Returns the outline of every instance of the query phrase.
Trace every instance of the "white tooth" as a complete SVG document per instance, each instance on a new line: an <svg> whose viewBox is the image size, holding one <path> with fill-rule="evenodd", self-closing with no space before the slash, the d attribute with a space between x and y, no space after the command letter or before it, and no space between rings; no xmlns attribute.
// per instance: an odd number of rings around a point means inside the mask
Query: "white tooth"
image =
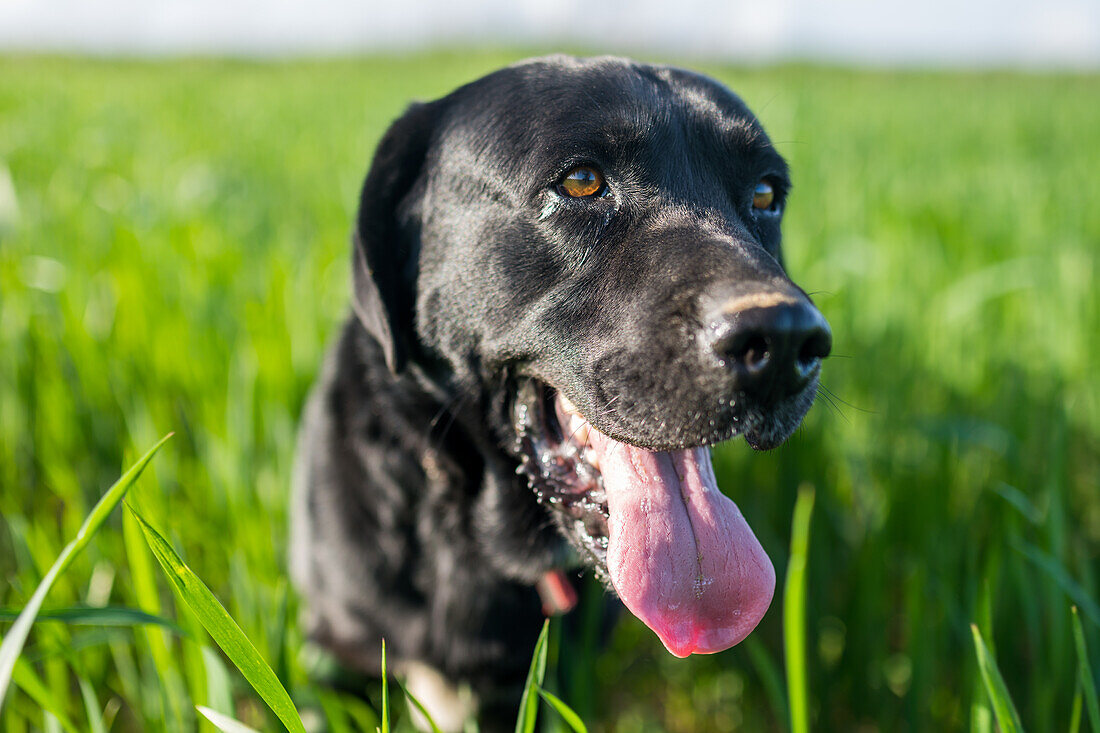
<svg viewBox="0 0 1100 733"><path fill-rule="evenodd" d="M563 394L559 392L558 394L560 399L563 410L568 413L574 413L578 412L576 406L567 398Z"/></svg>
<svg viewBox="0 0 1100 733"><path fill-rule="evenodd" d="M587 462L593 467L598 470L600 469L598 456L595 451L591 448L587 448L584 455Z"/></svg>

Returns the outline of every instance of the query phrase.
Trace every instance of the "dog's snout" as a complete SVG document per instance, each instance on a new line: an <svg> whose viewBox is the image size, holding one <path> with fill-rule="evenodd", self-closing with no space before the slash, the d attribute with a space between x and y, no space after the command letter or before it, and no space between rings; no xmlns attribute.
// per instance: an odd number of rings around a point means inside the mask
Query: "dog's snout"
<svg viewBox="0 0 1100 733"><path fill-rule="evenodd" d="M738 390L760 404L767 405L804 389L814 375L822 359L829 355L831 348L831 331L823 316L805 297L777 293L758 293L730 300L713 316L709 325L709 345L714 354L729 371Z"/></svg>

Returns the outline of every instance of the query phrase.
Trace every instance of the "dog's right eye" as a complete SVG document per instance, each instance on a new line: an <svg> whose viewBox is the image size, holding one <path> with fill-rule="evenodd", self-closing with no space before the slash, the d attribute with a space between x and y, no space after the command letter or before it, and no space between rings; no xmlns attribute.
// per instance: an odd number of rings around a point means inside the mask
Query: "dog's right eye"
<svg viewBox="0 0 1100 733"><path fill-rule="evenodd" d="M582 198L593 197L602 193L605 188L605 182L601 173L593 168L586 166L580 166L569 171L558 185L559 192L567 196L575 198Z"/></svg>

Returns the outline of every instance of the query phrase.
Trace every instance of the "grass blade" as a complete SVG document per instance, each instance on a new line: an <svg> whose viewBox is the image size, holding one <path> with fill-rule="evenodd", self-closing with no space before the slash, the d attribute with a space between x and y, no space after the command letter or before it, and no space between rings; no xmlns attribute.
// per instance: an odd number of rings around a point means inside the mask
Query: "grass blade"
<svg viewBox="0 0 1100 733"><path fill-rule="evenodd" d="M764 688L766 696L776 719L782 719L788 709L786 694L778 665L762 642L755 635L750 635L742 644Z"/></svg>
<svg viewBox="0 0 1100 733"><path fill-rule="evenodd" d="M317 698L322 710L327 728L327 733L356 733L348 721L348 716L336 692L329 690L318 690ZM370 727L364 730L370 731Z"/></svg>
<svg viewBox="0 0 1100 733"><path fill-rule="evenodd" d="M991 701L996 719L1002 733L1021 733L1023 729L1018 714L994 659L985 644L977 625L971 623L971 628L979 667L986 691Z"/></svg>
<svg viewBox="0 0 1100 733"><path fill-rule="evenodd" d="M254 689L291 733L305 733L305 728L288 694L270 667L210 590L180 558L165 539L134 510L128 507L143 531L150 548L176 591L195 614L204 627Z"/></svg>
<svg viewBox="0 0 1100 733"><path fill-rule="evenodd" d="M343 696L341 700L344 712L361 731L367 733L378 728L380 723L378 717L373 708L361 699L354 696Z"/></svg>
<svg viewBox="0 0 1100 733"><path fill-rule="evenodd" d="M27 604L0 644L0 710L3 704L15 664L37 615L47 594L58 576L65 570L88 543L139 476L159 449L171 437L171 433L159 441L106 492L85 519L76 536L62 551L38 586Z"/></svg>
<svg viewBox="0 0 1100 733"><path fill-rule="evenodd" d="M1079 733L1083 704L1082 697L1082 687L1079 678L1075 688L1074 696L1071 707L1071 715L1069 727L1069 733Z"/></svg>
<svg viewBox="0 0 1100 733"><path fill-rule="evenodd" d="M991 487L992 491L1000 496L1033 525L1040 526L1044 515L1031 501L1025 494L1018 489L1004 482L999 482Z"/></svg>
<svg viewBox="0 0 1100 733"><path fill-rule="evenodd" d="M102 607L78 605L47 611L40 611L35 619L36 623L47 621L61 622L73 625L90 625L98 627L123 627L147 625L160 626L180 636L187 636L187 632L170 620L138 609L120 606L104 606ZM20 610L0 609L0 621L11 621L18 617Z"/></svg>
<svg viewBox="0 0 1100 733"><path fill-rule="evenodd" d="M103 719L102 711L99 708L99 704L92 686L88 680L81 676L79 676L78 681L85 708L86 715L88 719L91 733L107 733L107 729Z"/></svg>
<svg viewBox="0 0 1100 733"><path fill-rule="evenodd" d="M791 548L784 588L784 604L783 615L787 681L792 733L809 733L808 693L806 667L805 612L805 582L810 523L814 501L814 489L804 486L799 491L793 514Z"/></svg>
<svg viewBox="0 0 1100 733"><path fill-rule="evenodd" d="M61 733L62 729L57 717L48 711L47 711L43 713L43 728L46 733Z"/></svg>
<svg viewBox="0 0 1100 733"><path fill-rule="evenodd" d="M155 705L161 708L159 714L168 728L185 729L189 724L184 720L192 705L177 663L177 657L166 634L154 627L143 627L141 630L159 682L159 687ZM122 519L123 539L130 576L131 600L144 612L159 616L162 612L161 601L151 552L139 523L131 513L124 513Z"/></svg>
<svg viewBox="0 0 1100 733"><path fill-rule="evenodd" d="M15 682L45 713L53 716L55 721L68 733L81 733L68 717L61 704L50 690L35 673L31 665L22 659L18 659L13 672L13 678Z"/></svg>
<svg viewBox="0 0 1100 733"><path fill-rule="evenodd" d="M415 696L411 694L405 686L398 679L398 683L410 705L414 707L423 717L429 725L433 733L442 733L425 707Z"/></svg>
<svg viewBox="0 0 1100 733"><path fill-rule="evenodd" d="M210 708L203 706L196 706L196 710L208 720L223 733L258 733L257 731L224 714Z"/></svg>
<svg viewBox="0 0 1100 733"><path fill-rule="evenodd" d="M1100 710L1095 683L1088 657L1087 647L1077 607L1073 605L1072 610L1073 631L1079 664L1078 668L1079 686L1086 708L1093 733L1100 733Z"/></svg>
<svg viewBox="0 0 1100 733"><path fill-rule="evenodd" d="M381 713L382 717L381 724L381 733L390 733L389 715L388 682L386 658L386 649L385 640L383 637L382 642L381 670L382 672L382 692Z"/></svg>
<svg viewBox="0 0 1100 733"><path fill-rule="evenodd" d="M1026 542L1014 541L1012 546L1050 576L1089 619L1095 624L1100 625L1100 607L1055 557Z"/></svg>
<svg viewBox="0 0 1100 733"><path fill-rule="evenodd" d="M229 673L220 656L213 648L205 645L200 649L206 672L207 708L227 715L233 712L233 704L232 699L233 693L232 684Z"/></svg>
<svg viewBox="0 0 1100 733"><path fill-rule="evenodd" d="M541 697L556 710L563 719L572 729L576 733L587 733L587 729L580 717L560 699L548 691L539 688L538 691Z"/></svg>
<svg viewBox="0 0 1100 733"><path fill-rule="evenodd" d="M547 658L547 644L549 629L549 619L547 619L538 638L534 651L528 675L523 692L515 729L516 733L534 733L538 710L538 689L544 681Z"/></svg>

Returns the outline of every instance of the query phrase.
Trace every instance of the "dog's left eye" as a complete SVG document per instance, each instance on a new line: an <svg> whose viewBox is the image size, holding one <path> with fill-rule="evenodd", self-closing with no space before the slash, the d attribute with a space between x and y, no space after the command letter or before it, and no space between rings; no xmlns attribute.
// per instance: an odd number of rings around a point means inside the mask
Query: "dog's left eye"
<svg viewBox="0 0 1100 733"><path fill-rule="evenodd" d="M772 211L778 209L777 205L775 193L773 186L765 180L762 180L756 184L753 194L752 204L754 209L762 211Z"/></svg>
<svg viewBox="0 0 1100 733"><path fill-rule="evenodd" d="M569 171L561 181L558 186L560 192L567 196L575 198L584 198L596 196L605 190L605 182L601 173L593 168L586 166L580 166Z"/></svg>

